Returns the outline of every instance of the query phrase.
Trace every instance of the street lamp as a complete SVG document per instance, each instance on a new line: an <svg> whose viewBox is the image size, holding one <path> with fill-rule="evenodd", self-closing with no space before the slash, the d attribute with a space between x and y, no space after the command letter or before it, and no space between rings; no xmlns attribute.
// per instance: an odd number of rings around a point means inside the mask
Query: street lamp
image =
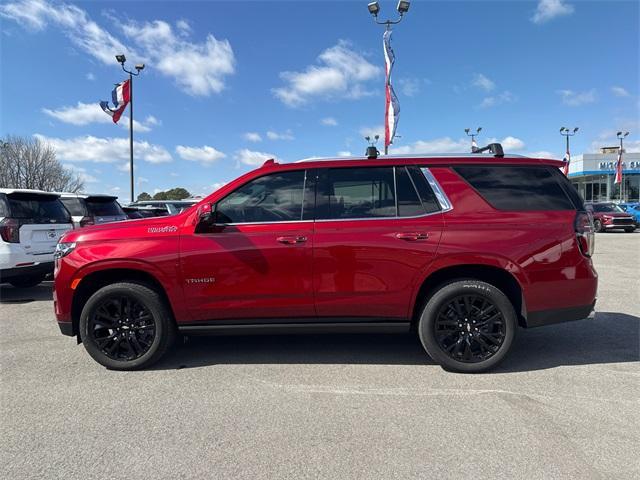
<svg viewBox="0 0 640 480"><path fill-rule="evenodd" d="M565 164L563 168L563 172L566 176L568 175L570 160L570 143L569 138L577 133L580 127L573 128L572 130L566 127L560 127L560 134L566 137L566 151L564 160Z"/></svg>
<svg viewBox="0 0 640 480"><path fill-rule="evenodd" d="M476 140L475 142L475 137L479 135L479 134L482 130L482 127L478 127L475 132L476 133L470 133L471 129L467 128L464 130L467 135L471 137L471 152L474 153L478 150L478 146Z"/></svg>
<svg viewBox="0 0 640 480"><path fill-rule="evenodd" d="M126 58L124 54L119 54L114 56L119 64L120 63L123 70L124 71L129 74L129 116L130 120L129 124L130 144L130 186L131 202L135 202L134 193L134 173L133 150L133 76L138 76L145 66L142 62L135 65L136 72L128 70L125 67Z"/></svg>
<svg viewBox="0 0 640 480"><path fill-rule="evenodd" d="M629 135L628 130L627 132L619 131L616 135L619 140L620 140L620 144L618 156L618 160L616 166L616 180L617 178L617 172L620 172L620 201L623 202L624 200L624 184L623 171L622 158L624 150L623 147L623 139Z"/></svg>
<svg viewBox="0 0 640 480"><path fill-rule="evenodd" d="M395 93L391 85L391 71L395 62L395 56L391 47L391 26L400 23L410 8L410 1L406 0L399 0L396 7L399 17L395 20L388 19L384 21L380 21L377 16L380 12L380 4L376 1L369 3L367 7L369 12L372 16L375 23L381 25L385 25L385 31L383 36L383 40L385 53L386 75L385 96L386 100L385 113L385 130L384 153L388 155L388 148L394 138L397 125L397 121L400 109Z"/></svg>

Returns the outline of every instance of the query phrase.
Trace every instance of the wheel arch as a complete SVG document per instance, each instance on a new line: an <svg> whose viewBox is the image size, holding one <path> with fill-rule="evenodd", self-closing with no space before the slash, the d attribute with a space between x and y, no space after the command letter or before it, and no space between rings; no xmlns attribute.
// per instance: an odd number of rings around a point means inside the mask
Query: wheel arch
<svg viewBox="0 0 640 480"><path fill-rule="evenodd" d="M492 285L499 289L506 295L513 305L518 317L519 326L526 326L527 312L523 289L517 278L507 270L498 266L483 264L458 264L441 268L430 273L423 281L419 288L414 303L411 319L413 327L417 324L423 307L428 298L442 285L455 280L466 279L473 279L483 281Z"/></svg>
<svg viewBox="0 0 640 480"><path fill-rule="evenodd" d="M175 322L175 314L172 304L162 283L152 274L145 270L127 267L129 268L107 268L94 271L84 276L75 289L72 301L71 310L71 316L73 328L73 334L78 337L78 342L81 341L79 334L79 321L82 310L88 299L97 291L107 285L115 283L126 282L138 283L146 286L157 292L162 298L170 312Z"/></svg>

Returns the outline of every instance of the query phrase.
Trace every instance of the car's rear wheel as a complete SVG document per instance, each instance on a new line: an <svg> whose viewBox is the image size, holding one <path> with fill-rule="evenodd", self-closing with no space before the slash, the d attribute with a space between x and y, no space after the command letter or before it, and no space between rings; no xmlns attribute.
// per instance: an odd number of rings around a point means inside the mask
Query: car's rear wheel
<svg viewBox="0 0 640 480"><path fill-rule="evenodd" d="M15 278L9 281L10 284L16 288L28 288L33 287L41 283L45 279L45 275L41 274L39 275L34 275L26 276L18 278Z"/></svg>
<svg viewBox="0 0 640 480"><path fill-rule="evenodd" d="M595 232L602 232L603 230L602 222L600 220L596 219L594 221L594 228Z"/></svg>
<svg viewBox="0 0 640 480"><path fill-rule="evenodd" d="M505 294L493 285L478 280L459 280L444 285L431 296L424 307L419 322L418 328L420 339L427 353L438 363L447 370L470 373L485 371L494 367L503 360L512 344L517 327L516 315L513 306Z"/></svg>
<svg viewBox="0 0 640 480"><path fill-rule="evenodd" d="M133 283L116 283L101 288L91 296L83 308L80 319L80 334L86 350L97 362L110 369L121 370L131 370L145 368L158 361L168 350L175 338L175 324L170 311L162 297L155 291L144 285Z"/></svg>

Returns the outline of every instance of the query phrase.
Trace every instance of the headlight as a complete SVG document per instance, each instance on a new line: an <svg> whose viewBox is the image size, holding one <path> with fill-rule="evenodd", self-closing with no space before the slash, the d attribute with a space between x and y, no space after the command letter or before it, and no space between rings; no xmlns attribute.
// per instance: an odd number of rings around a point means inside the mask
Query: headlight
<svg viewBox="0 0 640 480"><path fill-rule="evenodd" d="M64 257L70 253L74 250L76 246L76 242L68 242L64 243L57 243L54 253L54 258L57 259Z"/></svg>

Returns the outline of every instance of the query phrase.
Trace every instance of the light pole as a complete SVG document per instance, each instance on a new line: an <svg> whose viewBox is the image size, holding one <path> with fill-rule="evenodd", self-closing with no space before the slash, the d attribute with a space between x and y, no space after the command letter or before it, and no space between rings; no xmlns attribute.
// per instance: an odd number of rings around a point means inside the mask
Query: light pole
<svg viewBox="0 0 640 480"><path fill-rule="evenodd" d="M120 63L123 70L124 71L129 74L129 114L130 118L129 125L130 163L130 188L131 202L135 202L134 191L134 173L133 150L133 76L138 76L145 66L145 65L141 63L135 65L136 72L135 73L125 68L126 57L123 53L115 56L116 60Z"/></svg>
<svg viewBox="0 0 640 480"><path fill-rule="evenodd" d="M565 164L563 168L563 172L567 177L568 175L570 160L570 137L574 136L578 131L580 127L576 127L571 130L566 127L560 127L560 134L566 137L566 147L565 160Z"/></svg>
<svg viewBox="0 0 640 480"><path fill-rule="evenodd" d="M471 152L474 153L478 150L478 146L476 140L475 142L475 137L479 135L479 134L482 130L482 127L478 127L475 133L470 133L471 129L467 128L464 130L467 135L471 137Z"/></svg>
<svg viewBox="0 0 640 480"><path fill-rule="evenodd" d="M623 155L623 139L629 135L629 131L625 132L620 131L616 134L620 142L619 152L618 157L618 161L616 167L618 173L619 170L620 174L620 202L624 202L624 186L623 159L622 161ZM615 176L617 177L617 172Z"/></svg>
<svg viewBox="0 0 640 480"><path fill-rule="evenodd" d="M386 76L385 93L385 137L384 154L388 155L388 146L392 143L397 124L397 119L400 111L396 96L391 85L391 70L395 61L395 56L390 46L391 32L391 26L400 23L410 8L410 1L404 0L400 0L397 4L396 9L400 16L395 20L388 19L384 21L379 21L378 16L380 9L379 3L375 1L368 4L368 11L373 17L376 24L385 25L385 31L383 40L385 51Z"/></svg>

